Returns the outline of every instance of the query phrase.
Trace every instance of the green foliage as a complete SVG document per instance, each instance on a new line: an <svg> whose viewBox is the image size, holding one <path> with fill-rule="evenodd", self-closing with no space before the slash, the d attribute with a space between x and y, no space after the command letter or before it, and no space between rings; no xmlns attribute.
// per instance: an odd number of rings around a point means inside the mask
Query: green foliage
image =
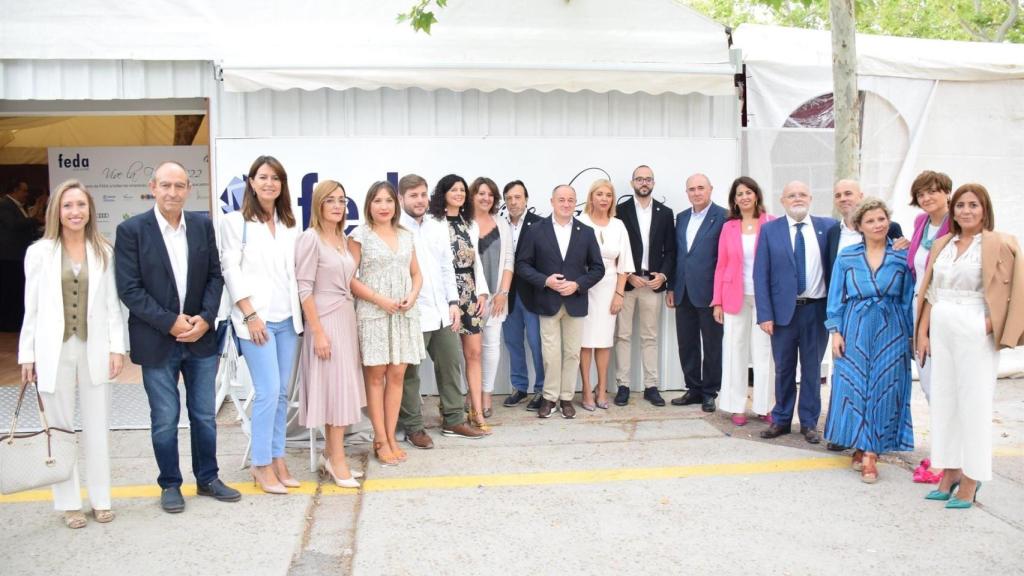
<svg viewBox="0 0 1024 576"><path fill-rule="evenodd" d="M431 31L431 26L438 22L432 8L442 9L447 5L447 0L421 0L410 8L409 12L399 14L397 17L397 22L409 22L416 33L421 31L429 35Z"/></svg>
<svg viewBox="0 0 1024 576"><path fill-rule="evenodd" d="M997 41L997 32L1010 15L1010 2L1018 2L1022 0L857 0L855 4L858 31L872 34L957 40ZM828 29L830 14L828 0L682 0L683 3L728 26L735 27L743 23L771 24L812 29ZM1005 41L1024 43L1024 7L1006 34Z"/></svg>

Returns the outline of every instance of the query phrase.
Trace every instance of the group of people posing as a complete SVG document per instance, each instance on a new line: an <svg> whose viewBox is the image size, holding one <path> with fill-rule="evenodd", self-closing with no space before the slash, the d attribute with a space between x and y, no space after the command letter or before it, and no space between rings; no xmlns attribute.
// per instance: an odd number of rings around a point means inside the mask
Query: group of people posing
<svg viewBox="0 0 1024 576"><path fill-rule="evenodd" d="M445 435L473 440L489 435L494 385L502 349L508 354L513 392L503 404L574 419L577 376L581 377L583 410L609 409L607 380L613 347L616 361L614 405L627 406L632 387L630 362L634 325L642 348L644 400L663 407L658 370L658 340L662 301L673 310L685 392L670 403L727 412L736 426L747 424L748 366L753 365L752 413L770 424L761 437L788 435L795 412L807 442L819 443L820 367L830 334L835 368L825 435L831 449L853 449L852 465L866 482L876 481L878 454L914 448L909 401L913 357L932 406L932 464L947 473L928 498L967 508L991 472L991 415L998 349L1024 343L1024 264L1014 237L995 232L992 203L984 186L967 183L954 191L947 175L925 171L913 183L910 203L923 209L908 241L882 201L863 197L856 181L837 182L834 197L841 220L810 215L811 192L801 181L785 185L780 200L786 215L772 219L758 183L745 176L732 182L725 207L712 202L713 184L701 173L685 180L689 208L676 215L654 197L653 169L639 165L631 175L632 196L619 203L613 183L602 178L591 185L578 218L576 190L564 184L552 189L550 218L529 211L526 184L446 175L433 188L418 174L372 184L364 197L364 222L346 234L349 200L340 181L322 180L313 190L308 230L294 216L286 171L276 158L260 155L249 170L241 209L221 217L219 249L210 218L182 211L192 186L184 166L168 161L156 168L149 185L157 206L120 224L113 249L97 230L94 201L85 186L74 180L58 185L47 207L45 236L26 255L26 310L19 348L23 382L37 382L52 426L72 427L75 389L79 389L91 505L96 522L111 522L108 438L111 380L122 370L125 347L120 304L127 306L131 360L142 367L164 511L184 510L178 461L179 376L185 384L197 494L235 502L241 495L218 479L214 391L220 344L215 327L220 310L226 310L252 380L252 477L263 491L277 494L299 485L284 461L289 383L299 373L300 423L327 432L320 472L340 486L358 487L362 472L349 468L344 451L344 430L369 413L375 458L386 467L406 460L398 433L417 449L434 447L423 419L418 364L431 356ZM54 488L54 501L69 528L84 527L77 473ZM531 349L535 379L530 394L526 345Z"/></svg>

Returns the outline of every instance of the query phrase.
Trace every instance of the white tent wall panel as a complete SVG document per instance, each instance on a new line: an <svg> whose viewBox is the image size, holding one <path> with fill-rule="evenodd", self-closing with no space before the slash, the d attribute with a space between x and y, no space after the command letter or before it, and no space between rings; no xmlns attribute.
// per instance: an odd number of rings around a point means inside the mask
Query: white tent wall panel
<svg viewBox="0 0 1024 576"><path fill-rule="evenodd" d="M309 92L296 89L278 92L266 91L239 93L219 92L215 133L219 137L353 137L357 136L476 137L737 137L738 124L735 98L668 94L660 95L553 91L495 92L405 89L350 90L340 91L325 89Z"/></svg>
<svg viewBox="0 0 1024 576"><path fill-rule="evenodd" d="M115 60L0 60L0 99L19 100L88 100L185 98L208 97L218 89L211 62L198 61L137 61Z"/></svg>

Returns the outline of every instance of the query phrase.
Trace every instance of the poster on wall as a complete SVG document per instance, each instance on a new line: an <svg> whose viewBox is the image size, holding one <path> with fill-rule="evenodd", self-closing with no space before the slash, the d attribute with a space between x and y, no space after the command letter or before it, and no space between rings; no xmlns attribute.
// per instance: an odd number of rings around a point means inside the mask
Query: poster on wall
<svg viewBox="0 0 1024 576"><path fill-rule="evenodd" d="M349 202L349 224L361 223L364 194L373 182L387 179L397 186L400 176L413 172L426 178L432 188L440 178L449 173L459 174L470 184L477 176L488 176L500 187L513 180L522 180L528 188L531 209L543 216L550 214L550 194L555 185L574 181L579 209L583 209L590 183L599 178L610 178L620 199L633 194L629 184L633 168L643 163L652 167L656 180L654 196L678 212L689 207L685 192L685 179L695 172L707 174L714 186L713 201L726 205L729 185L737 173L737 143L736 139L592 138L383 138L224 139L216 140L215 216L239 208L245 188L245 178L253 161L262 154L276 157L286 169L293 207L306 227L313 187L322 179L336 179L345 187Z"/></svg>
<svg viewBox="0 0 1024 576"><path fill-rule="evenodd" d="M78 179L90 190L96 204L97 220L100 231L113 243L117 225L126 219L154 207L154 199L148 186L153 171L162 161L175 160L187 168L193 187L184 210L210 212L209 151L208 146L146 146L140 147L56 147L48 149L49 178L53 188L68 179Z"/></svg>

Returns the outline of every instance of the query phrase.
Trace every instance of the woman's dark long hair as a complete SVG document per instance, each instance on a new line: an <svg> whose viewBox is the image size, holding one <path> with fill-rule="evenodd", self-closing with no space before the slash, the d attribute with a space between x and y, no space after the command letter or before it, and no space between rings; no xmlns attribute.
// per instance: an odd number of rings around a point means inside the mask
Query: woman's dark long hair
<svg viewBox="0 0 1024 576"><path fill-rule="evenodd" d="M738 186L743 185L747 187L755 193L756 201L753 217L758 217L765 212L764 199L763 194L757 182L753 179L747 176L740 176L733 181L728 197L729 215L729 219L742 219L742 214L736 202L736 197Z"/></svg>
<svg viewBox="0 0 1024 576"><path fill-rule="evenodd" d="M461 183L466 191L465 195L466 199L458 211L467 224L472 223L473 217L473 209L469 191L469 187L464 178L455 174L450 174L443 177L438 183L432 193L429 202L428 211L430 215L438 219L444 220L446 217L447 209L445 195L457 183Z"/></svg>
<svg viewBox="0 0 1024 576"><path fill-rule="evenodd" d="M296 222L292 209L288 184L287 174L282 164L272 156L263 155L258 157L251 165L246 182L245 193L243 199L242 212L244 220L258 222L267 222L273 218L273 213L269 213L264 210L259 202L252 184L259 168L265 165L269 166L279 178L281 183L281 192L275 201L275 208L278 218L286 227L291 228L295 226Z"/></svg>

